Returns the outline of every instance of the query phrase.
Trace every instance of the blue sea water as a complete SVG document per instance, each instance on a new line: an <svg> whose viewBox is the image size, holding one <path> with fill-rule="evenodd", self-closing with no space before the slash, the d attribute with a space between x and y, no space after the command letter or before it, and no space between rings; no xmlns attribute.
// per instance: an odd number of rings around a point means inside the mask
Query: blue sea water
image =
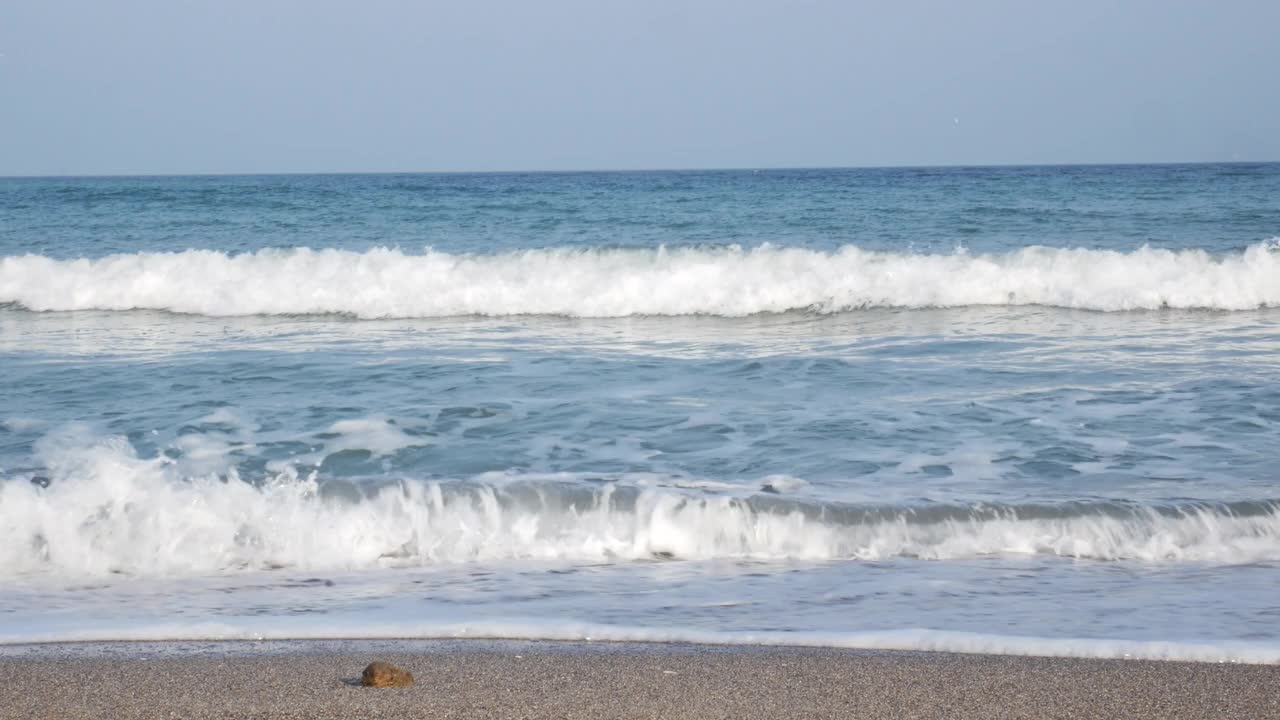
<svg viewBox="0 0 1280 720"><path fill-rule="evenodd" d="M0 640L274 637L465 636L685 640L1280 662L1280 164L592 173L0 179Z"/></svg>

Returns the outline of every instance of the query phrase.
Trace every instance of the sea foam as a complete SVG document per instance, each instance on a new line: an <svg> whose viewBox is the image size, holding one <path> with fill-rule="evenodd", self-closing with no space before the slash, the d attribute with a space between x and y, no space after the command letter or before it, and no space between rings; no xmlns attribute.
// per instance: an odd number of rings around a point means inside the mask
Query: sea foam
<svg viewBox="0 0 1280 720"><path fill-rule="evenodd" d="M535 315L599 317L686 315L743 316L794 311L833 313L869 308L916 308L985 305L1038 305L1106 311L1178 309L1248 310L1280 305L1280 241L1271 240L1235 253L1213 255L1200 250L1169 250L1146 247L1130 251L1030 247L1004 254L926 254L872 251L849 245L830 252L765 245L753 248L545 249L493 254L452 254L429 249L417 255L383 247L362 252L328 249L265 250L233 255L208 250L114 255L96 259L61 260L35 255L0 257L0 301L36 311L149 309L214 316L293 314L343 314L360 318Z"/></svg>
<svg viewBox="0 0 1280 720"><path fill-rule="evenodd" d="M998 555L1230 564L1280 560L1280 502L1195 503L1161 506L1114 502L1025 505L945 505L864 507L814 503L769 494L746 497L621 483L497 482L480 478L455 483L405 479L372 487L299 475L292 467L249 483L234 473L191 477L169 458L141 459L124 437L89 439L72 433L48 437L39 446L50 476L37 483L14 477L0 481L0 524L7 542L0 544L0 578L33 575L76 577L113 574L157 577L284 568L334 570L491 561L619 562L660 559L735 559L851 561L914 558L940 561Z"/></svg>
<svg viewBox="0 0 1280 720"><path fill-rule="evenodd" d="M45 643L88 642L247 640L251 641L352 639L357 640L448 640L467 639L534 640L581 642L674 643L732 646L816 647L869 650L948 652L952 653L1254 664L1280 664L1280 646L1265 643L1148 641L1123 639L1037 637L915 628L877 631L789 632L740 632L628 626L558 621L543 622L494 620L468 623L374 622L347 619L339 625L326 616L325 621L281 622L277 617L265 622L242 619L219 622L179 622L97 627L55 631L30 631L0 634L0 645Z"/></svg>

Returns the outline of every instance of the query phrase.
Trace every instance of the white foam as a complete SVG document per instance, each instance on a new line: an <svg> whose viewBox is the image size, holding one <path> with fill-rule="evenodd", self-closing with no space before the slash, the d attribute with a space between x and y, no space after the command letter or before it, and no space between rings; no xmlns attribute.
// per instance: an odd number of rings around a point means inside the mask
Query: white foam
<svg viewBox="0 0 1280 720"><path fill-rule="evenodd" d="M15 433L27 433L40 430L47 426L46 422L38 419L23 417L10 417L0 420L0 427Z"/></svg>
<svg viewBox="0 0 1280 720"><path fill-rule="evenodd" d="M265 467L274 472L290 472L298 466L318 465L331 455L345 451L366 451L373 457L386 457L406 448L428 445L425 439L410 435L399 424L387 417L374 416L336 421L329 426L326 431L317 435L323 445L311 452L269 461Z"/></svg>
<svg viewBox="0 0 1280 720"><path fill-rule="evenodd" d="M337 434L336 438L326 441L326 450L330 453L354 449L368 450L375 456L391 455L404 448L422 445L426 443L409 435L400 427L392 421L383 417L371 417L336 421L329 427L328 433Z"/></svg>
<svg viewBox="0 0 1280 720"><path fill-rule="evenodd" d="M946 560L1001 554L1164 562L1237 563L1280 560L1280 504L1258 503L1248 512L1194 504L1172 513L1151 507L1080 514L1006 511L929 517L912 510L842 519L838 512L660 487L566 487L564 483L535 483L519 487L473 481L462 485L407 480L359 495L326 492L318 479L287 469L255 485L228 475L191 476L169 458L140 459L125 438L96 438L80 427L42 438L36 448L52 479L47 488L15 478L0 483L0 524L7 542L0 544L0 578L32 574L75 577L121 573L146 576L209 574L286 567L317 571L499 560L619 561L671 557L684 559L871 560L901 557Z"/></svg>
<svg viewBox="0 0 1280 720"><path fill-rule="evenodd" d="M785 474L772 474L761 479L760 484L761 488L771 492L782 493L793 493L802 489L808 485L808 481Z"/></svg>
<svg viewBox="0 0 1280 720"><path fill-rule="evenodd" d="M921 254L868 251L850 245L831 252L782 247L579 250L560 248L487 255L460 255L428 250L418 255L382 248L361 252L328 249L265 250L235 256L207 250L116 255L97 259L60 260L34 255L0 257L0 303L16 303L34 311L152 309L214 316L341 313L363 318L541 314L583 317L698 314L734 316L802 310L829 313L872 307L909 308L1031 304L1108 311L1171 308L1243 310L1280 305L1280 241L1273 240L1218 257L1200 250L1174 251L1144 247L1131 252L1031 247L1004 254Z"/></svg>
<svg viewBox="0 0 1280 720"><path fill-rule="evenodd" d="M0 635L0 644L60 642L343 639L496 639L607 642L649 642L747 646L812 647L872 650L949 652L953 653L1261 664L1280 664L1280 646L1234 642L1221 643L1029 637L924 629L910 629L858 632L728 632L649 628L569 622L488 621L464 624L333 622L285 625L276 617L266 624L247 621L154 624Z"/></svg>
<svg viewBox="0 0 1280 720"><path fill-rule="evenodd" d="M224 425L239 430L255 430L258 426L244 418L239 411L230 407L221 407L200 418L195 422L210 424Z"/></svg>
<svg viewBox="0 0 1280 720"><path fill-rule="evenodd" d="M172 442L171 448L181 454L179 464L183 472L198 475L215 473L226 467L228 455L234 451L251 449L252 445L240 443L232 443L216 435L194 434L181 435Z"/></svg>

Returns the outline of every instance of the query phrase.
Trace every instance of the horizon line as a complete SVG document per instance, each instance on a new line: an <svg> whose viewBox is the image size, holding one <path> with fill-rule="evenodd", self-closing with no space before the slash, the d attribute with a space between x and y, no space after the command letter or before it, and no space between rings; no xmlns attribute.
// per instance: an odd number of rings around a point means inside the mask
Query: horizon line
<svg viewBox="0 0 1280 720"><path fill-rule="evenodd" d="M1056 168L1139 167L1201 166L1208 165L1259 165L1280 164L1280 160L1218 160L1204 161L1118 162L949 164L856 165L735 166L709 167L682 167L547 169L461 170L390 170L235 172L138 172L72 174L60 173L36 174L0 174L0 180L55 179L164 178L195 177L209 178L228 177L353 176L404 175L538 175L715 172L775 172L829 170L902 170Z"/></svg>

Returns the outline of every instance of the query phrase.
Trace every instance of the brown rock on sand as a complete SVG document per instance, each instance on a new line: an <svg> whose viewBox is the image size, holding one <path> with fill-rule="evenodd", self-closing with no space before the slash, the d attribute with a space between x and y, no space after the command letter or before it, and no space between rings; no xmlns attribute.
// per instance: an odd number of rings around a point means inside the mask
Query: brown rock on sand
<svg viewBox="0 0 1280 720"><path fill-rule="evenodd" d="M363 670L361 681L362 686L379 688L394 687L406 687L414 684L414 679L411 673L386 662L377 661L370 664Z"/></svg>

